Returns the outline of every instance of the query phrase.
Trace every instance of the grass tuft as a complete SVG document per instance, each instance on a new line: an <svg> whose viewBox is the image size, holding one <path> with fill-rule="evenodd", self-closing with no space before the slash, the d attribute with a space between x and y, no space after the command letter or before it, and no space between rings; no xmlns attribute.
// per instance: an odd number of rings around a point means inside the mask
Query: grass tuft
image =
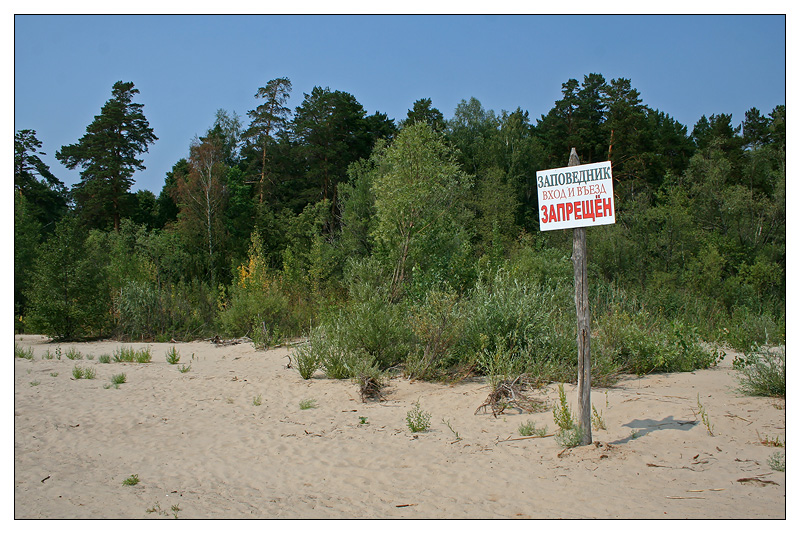
<svg viewBox="0 0 800 534"><path fill-rule="evenodd" d="M14 354L15 358L27 359L28 360L33 360L34 356L32 346L25 349L21 347L15 343Z"/></svg>
<svg viewBox="0 0 800 534"><path fill-rule="evenodd" d="M168 364L173 365L178 364L180 360L180 353L175 347L171 347L166 354L166 360Z"/></svg>
<svg viewBox="0 0 800 534"><path fill-rule="evenodd" d="M318 407L317 402L316 400L312 399L305 399L300 402L299 406L301 410L316 408Z"/></svg>

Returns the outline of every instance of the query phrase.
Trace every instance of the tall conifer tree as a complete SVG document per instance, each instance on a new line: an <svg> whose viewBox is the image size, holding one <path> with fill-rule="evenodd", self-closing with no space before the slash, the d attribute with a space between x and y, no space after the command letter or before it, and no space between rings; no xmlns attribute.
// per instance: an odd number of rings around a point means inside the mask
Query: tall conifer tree
<svg viewBox="0 0 800 534"><path fill-rule="evenodd" d="M86 134L75 144L63 146L55 155L69 170L81 166L81 181L73 187L73 194L76 204L76 209L88 227L103 228L112 225L118 231L121 218L126 214L125 198L134 182L132 176L136 170L145 170L143 160L138 158L157 139L142 111L143 105L132 102L133 96L139 93L132 82L117 81L113 86L111 99L104 104L100 113L86 129Z"/></svg>

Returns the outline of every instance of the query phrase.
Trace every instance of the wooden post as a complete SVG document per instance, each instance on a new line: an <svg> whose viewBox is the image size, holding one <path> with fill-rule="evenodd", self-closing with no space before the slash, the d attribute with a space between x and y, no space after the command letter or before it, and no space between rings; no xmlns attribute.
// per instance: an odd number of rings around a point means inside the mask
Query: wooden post
<svg viewBox="0 0 800 534"><path fill-rule="evenodd" d="M590 317L588 297L587 253L586 227L574 228L573 243L573 253L572 257L574 270L575 300L577 320L578 372L578 423L583 431L582 445L587 445L592 442L591 427L591 368L590 345ZM580 164L576 149L572 148L570 153L568 166L576 166Z"/></svg>

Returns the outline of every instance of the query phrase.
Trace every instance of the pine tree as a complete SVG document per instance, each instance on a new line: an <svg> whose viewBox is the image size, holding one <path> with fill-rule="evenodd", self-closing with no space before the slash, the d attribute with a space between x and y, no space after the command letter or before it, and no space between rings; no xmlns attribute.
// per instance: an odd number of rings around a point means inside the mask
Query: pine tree
<svg viewBox="0 0 800 534"><path fill-rule="evenodd" d="M157 139L142 111L143 105L131 102L134 96L139 93L132 82L119 81L113 85L112 98L105 103L100 113L86 129L86 134L75 144L63 146L55 155L69 170L81 166L81 181L73 187L76 210L89 227L105 228L111 225L118 231L121 219L128 214L125 200L134 181L132 177L136 170L144 170L143 160L138 159L137 155L148 151L148 146Z"/></svg>

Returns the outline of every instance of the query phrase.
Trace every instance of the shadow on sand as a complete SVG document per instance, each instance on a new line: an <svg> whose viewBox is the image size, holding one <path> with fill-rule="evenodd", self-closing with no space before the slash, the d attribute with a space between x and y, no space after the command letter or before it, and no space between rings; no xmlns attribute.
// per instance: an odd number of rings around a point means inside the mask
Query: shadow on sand
<svg viewBox="0 0 800 534"><path fill-rule="evenodd" d="M610 444L622 444L638 438L657 430L667 429L688 430L695 426L700 421L687 421L675 420L671 415L659 421L652 419L635 419L621 426L633 428L634 429L629 437L610 442Z"/></svg>

